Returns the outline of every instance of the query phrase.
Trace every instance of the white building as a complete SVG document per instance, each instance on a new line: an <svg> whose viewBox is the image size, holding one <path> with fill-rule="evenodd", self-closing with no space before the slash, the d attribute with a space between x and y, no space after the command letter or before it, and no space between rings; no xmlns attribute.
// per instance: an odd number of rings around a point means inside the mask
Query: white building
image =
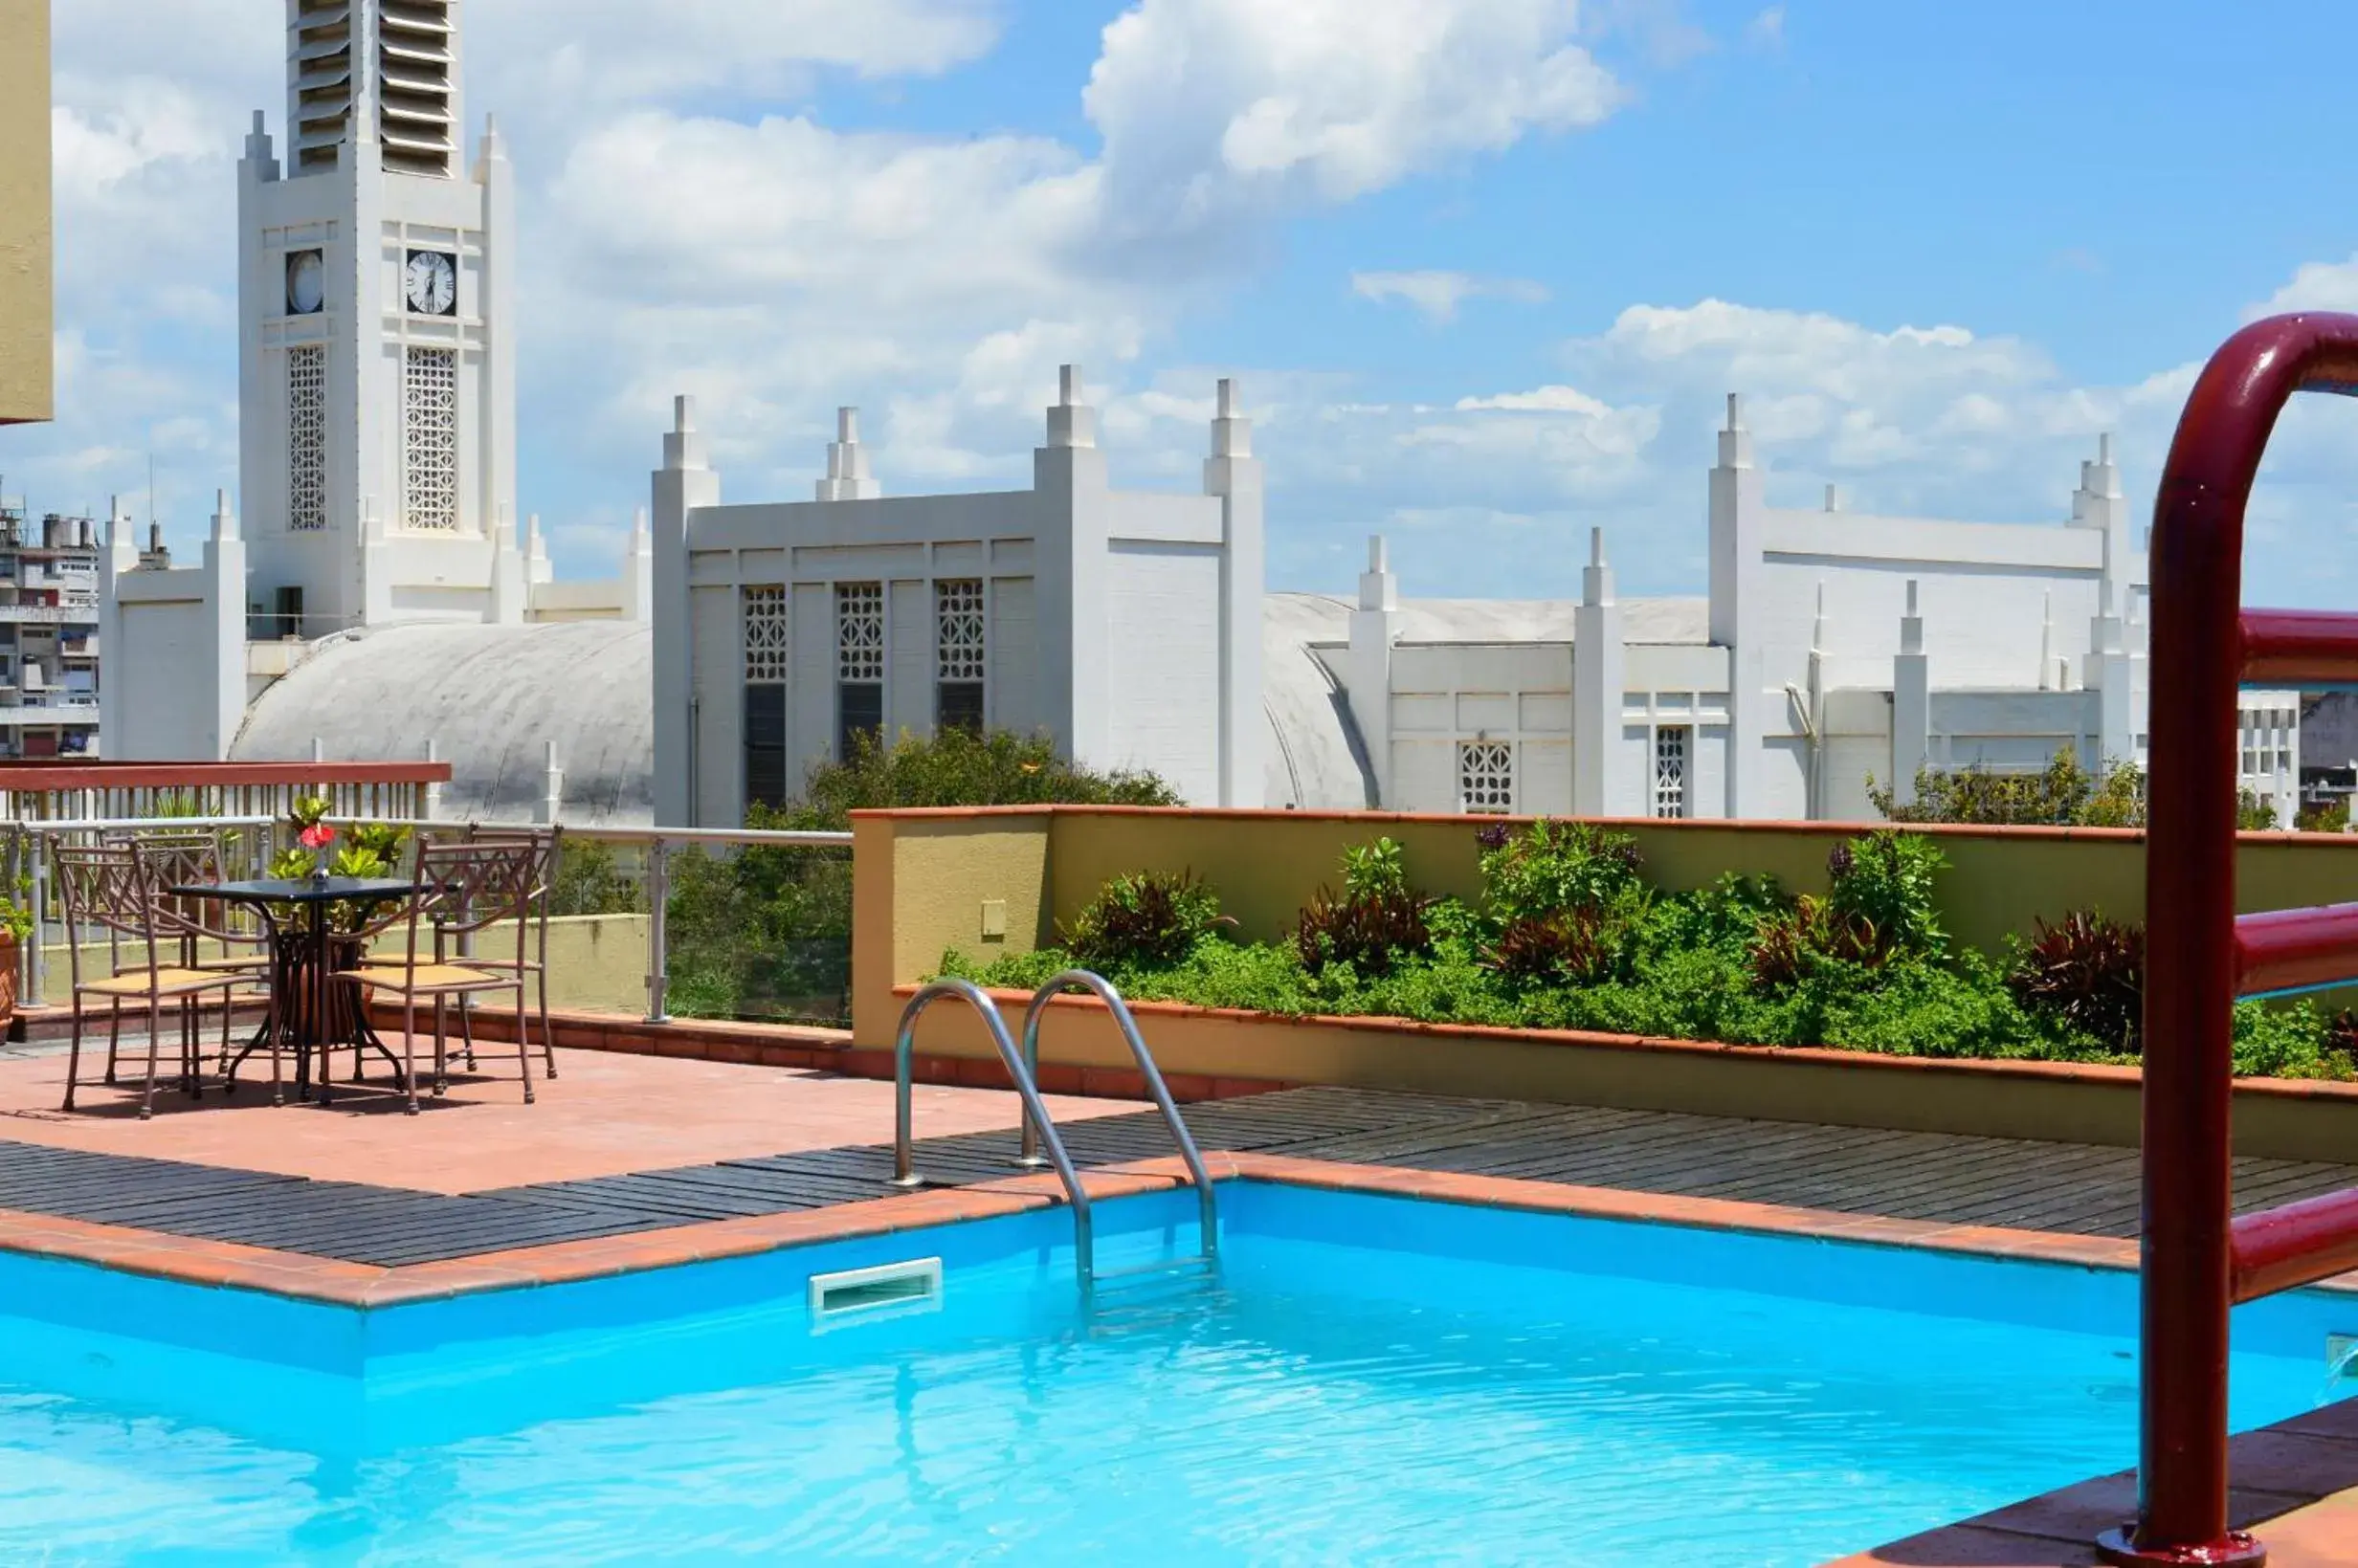
<svg viewBox="0 0 2358 1568"><path fill-rule="evenodd" d="M2066 748L2087 765L2147 761L2146 564L2105 437L2058 523L1991 524L1877 517L1846 512L1831 486L1822 512L1772 509L1734 396L1708 479L1708 592L1698 599L1621 599L1595 531L1578 602L1404 601L1377 539L1355 602L1311 595L1273 595L1268 661L1278 740L1269 801L1309 807L1874 821L1870 778L1910 801L1918 769L2035 772ZM2245 692L2243 785L2267 798L2289 826L2299 781L2297 694Z"/></svg>
<svg viewBox="0 0 2358 1568"><path fill-rule="evenodd" d="M287 0L287 141L282 158L257 111L237 170L242 520L224 496L199 563L181 566L139 556L120 509L100 557L101 643L125 678L101 688L101 730L114 759L297 761L321 748L338 759L416 758L437 740L457 772L446 801L456 810L546 809L553 788L575 814L646 817L647 653L652 581L643 518L613 581L556 584L534 518L517 530L513 179L495 126L487 122L471 165L464 159L458 0ZM630 762L585 767L615 733L640 737ZM550 769L551 746L573 760L569 781ZM585 693L581 681L598 674L617 684Z"/></svg>
<svg viewBox="0 0 2358 1568"><path fill-rule="evenodd" d="M100 650L97 539L92 519L48 514L35 522L24 508L0 504L0 759L98 758Z"/></svg>
<svg viewBox="0 0 2358 1568"><path fill-rule="evenodd" d="M1194 805L1260 805L1262 483L1231 382L1221 381L1200 496L1114 490L1076 367L1064 366L1029 490L888 499L869 473L853 409L845 409L813 501L723 506L684 397L654 483L656 612L656 802L658 820L694 826L740 823L747 802L790 799L812 764L847 754L856 735L929 735L949 725L1050 734L1063 752L1096 765L1153 770Z"/></svg>
<svg viewBox="0 0 2358 1568"><path fill-rule="evenodd" d="M239 169L241 519L224 495L198 563L140 555L119 506L98 561L102 746L116 760L448 759L452 813L713 826L741 822L748 802L782 799L862 730L889 738L963 725L1042 733L1089 764L1153 769L1199 805L1769 818L1865 818L1870 775L1908 795L1919 766L2034 769L2066 747L2087 762L2145 759L2145 570L2108 449L2085 466L2067 519L2019 526L1921 520L1770 509L1735 399L1708 478L1709 591L1698 599L1621 600L1597 536L1575 601L1406 601L1377 541L1356 599L1263 592L1262 475L1231 383L1221 382L1200 495L1114 490L1076 369L1066 367L1027 490L884 497L847 409L812 501L726 503L684 398L616 579L557 584L533 519L517 532L512 174L492 126L463 161L457 0L288 0L288 143L282 159L257 114ZM2247 694L2244 782L2292 809L2299 765L2294 698Z"/></svg>

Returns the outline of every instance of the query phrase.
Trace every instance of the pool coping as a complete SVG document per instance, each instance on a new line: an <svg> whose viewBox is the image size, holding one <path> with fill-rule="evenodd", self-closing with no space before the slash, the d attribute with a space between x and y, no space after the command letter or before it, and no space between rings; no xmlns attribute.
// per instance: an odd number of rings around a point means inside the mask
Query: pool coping
<svg viewBox="0 0 2358 1568"><path fill-rule="evenodd" d="M0 1208L0 1252L68 1260L199 1286L240 1289L362 1310L629 1273L1058 1206L1066 1201L1055 1176L1043 1172L954 1188L935 1188L777 1214L727 1219L397 1266L375 1265ZM1588 1186L1540 1181L1353 1163L1278 1154L1209 1151L1204 1158L1214 1181L1238 1180L1551 1214L1816 1239L2125 1271L2138 1267L2135 1241ZM1089 1170L1082 1179L1093 1201L1176 1187L1188 1177L1181 1160L1165 1157ZM2358 1270L2312 1288L2358 1294Z"/></svg>

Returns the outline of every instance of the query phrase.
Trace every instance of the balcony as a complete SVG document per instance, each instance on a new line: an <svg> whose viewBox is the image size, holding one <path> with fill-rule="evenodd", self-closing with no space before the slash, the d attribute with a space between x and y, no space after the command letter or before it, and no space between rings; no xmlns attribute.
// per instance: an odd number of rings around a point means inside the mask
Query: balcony
<svg viewBox="0 0 2358 1568"><path fill-rule="evenodd" d="M81 624L95 627L99 620L99 608L95 604L56 606L12 604L0 604L0 624L35 625L59 625Z"/></svg>

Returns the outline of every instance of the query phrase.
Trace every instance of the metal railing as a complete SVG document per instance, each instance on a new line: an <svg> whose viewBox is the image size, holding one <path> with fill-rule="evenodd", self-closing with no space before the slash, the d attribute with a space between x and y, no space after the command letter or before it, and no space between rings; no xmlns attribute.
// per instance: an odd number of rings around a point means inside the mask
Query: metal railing
<svg viewBox="0 0 2358 1568"><path fill-rule="evenodd" d="M575 827L563 825L563 843L593 843L644 850L649 926L645 1022L670 1022L668 1005L670 940L668 915L671 851L685 847L849 849L854 839L850 831L814 830ZM370 816L346 820L387 823L422 831L545 831L548 824L455 821L443 818Z"/></svg>
<svg viewBox="0 0 2358 1568"><path fill-rule="evenodd" d="M980 1015L1022 1101L1028 1126L1036 1126L1073 1210L1076 1237L1076 1270L1083 1294L1092 1292L1095 1277L1093 1213L1086 1189L1047 1111L1033 1075L1007 1031L1005 1021L994 1001L970 981L945 978L920 987L901 1012L896 1037L896 1128L894 1185L910 1190L924 1185L913 1165L913 1059L915 1031L919 1019L931 1004L947 996L963 1000Z"/></svg>
<svg viewBox="0 0 2358 1568"><path fill-rule="evenodd" d="M1109 982L1094 972L1072 968L1055 976L1036 990L1026 1010L1021 1046L1027 1075L1036 1083L1040 1026L1048 1005L1058 995L1077 988L1092 992L1103 1003L1129 1048L1148 1092L1186 1164L1198 1196L1203 1258L1210 1263L1217 1255L1217 1220L1213 1186L1195 1144L1126 1004ZM1044 1125L1026 1116L1018 1162L1031 1167L1039 1164L1037 1149Z"/></svg>
<svg viewBox="0 0 2358 1568"><path fill-rule="evenodd" d="M2358 906L2236 915L2236 693L2243 683L2303 688L2358 683L2358 614L2241 609L2245 508L2271 430L2296 390L2358 393L2358 317L2317 314L2273 318L2243 328L2213 355L2190 392L2158 489L2151 542L2150 784L2147 812L2141 1277L2141 1431L2137 1518L2097 1543L2107 1561L2150 1564L2259 1564L2266 1551L2249 1533L2231 1528L2228 1489L2230 1319L2233 1306L2358 1268L2358 1188L2235 1218L2232 1153L2233 1021L2236 1000L2358 980Z"/></svg>
<svg viewBox="0 0 2358 1568"><path fill-rule="evenodd" d="M29 877L31 906L39 917L35 936L20 956L21 995L28 1005L44 1005L44 934L57 923L50 918L55 900L48 886L49 845L61 837L85 838L111 831L212 828L243 830L252 835L229 861L235 874L263 875L273 846L269 830L286 820L282 810L195 815L91 816L0 823L0 834L5 834L4 870L11 890ZM746 848L758 847L850 850L851 832L760 829L565 828L560 844L593 843L644 850L648 926L645 974L646 1022L669 1022L670 927L668 917L671 851L685 847ZM337 824L382 823L432 833L546 830L546 824L475 821L339 809L329 819Z"/></svg>

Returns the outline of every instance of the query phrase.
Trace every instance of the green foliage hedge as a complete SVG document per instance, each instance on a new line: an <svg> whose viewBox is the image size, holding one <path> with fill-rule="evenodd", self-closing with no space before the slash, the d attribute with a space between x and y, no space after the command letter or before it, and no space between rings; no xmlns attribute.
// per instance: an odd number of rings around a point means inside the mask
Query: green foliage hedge
<svg viewBox="0 0 2358 1568"><path fill-rule="evenodd" d="M1633 840L1584 824L1541 822L1524 829L1481 828L1484 894L1474 903L1414 895L1386 841L1353 852L1340 897L1323 892L1302 916L1317 939L1243 943L1202 922L1182 954L1096 950L1099 966L1130 997L1295 1015L1388 1016L1422 1021L1590 1030L1767 1046L1825 1047L1917 1056L2134 1063L2134 1049L2080 992L2121 983L2108 935L2092 960L2078 936L2049 937L2047 951L2021 941L1997 958L1951 944L1940 927L1932 894L1943 861L1930 840L1888 831L1864 835L1835 850L1827 896L1799 899L1768 880L1729 876L1699 891L1670 894L1646 884ZM2245 1075L2352 1077L2347 1020L2328 1021L2306 1002L2280 1006L2245 1003L2236 1013L2235 1069ZM944 955L941 971L992 985L1032 988L1076 959L1059 947L981 962L954 950ZM1375 961L1346 955L1325 937L1340 924L1354 932L1400 930L1403 939ZM1413 897L1418 920L1344 919L1338 908ZM1155 872L1122 878L1122 897L1135 900Z"/></svg>

